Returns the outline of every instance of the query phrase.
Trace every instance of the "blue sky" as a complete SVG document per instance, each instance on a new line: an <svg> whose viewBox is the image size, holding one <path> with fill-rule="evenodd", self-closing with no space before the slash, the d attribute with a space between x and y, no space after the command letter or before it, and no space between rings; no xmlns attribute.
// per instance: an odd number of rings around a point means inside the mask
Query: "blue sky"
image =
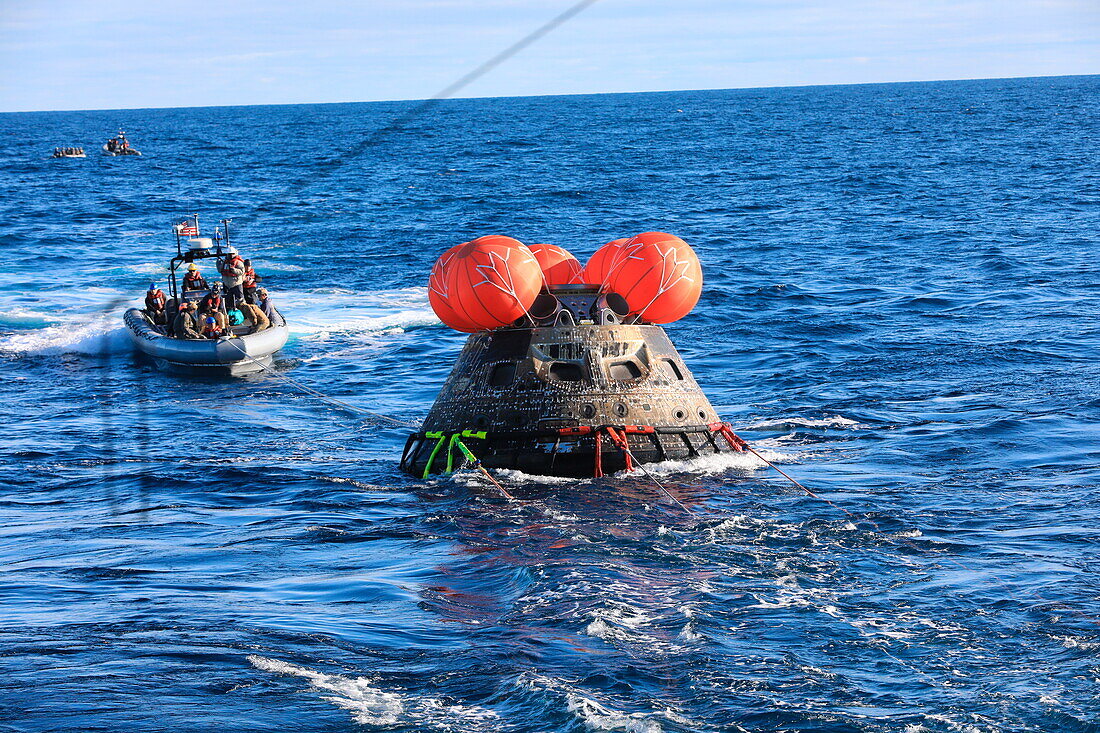
<svg viewBox="0 0 1100 733"><path fill-rule="evenodd" d="M307 0L296 4L247 0L96 0L0 0L0 111L359 101L426 98L566 8L574 0ZM690 89L1100 73L1100 0L837 0L833 1L603 0L461 92L461 96L485 96Z"/></svg>

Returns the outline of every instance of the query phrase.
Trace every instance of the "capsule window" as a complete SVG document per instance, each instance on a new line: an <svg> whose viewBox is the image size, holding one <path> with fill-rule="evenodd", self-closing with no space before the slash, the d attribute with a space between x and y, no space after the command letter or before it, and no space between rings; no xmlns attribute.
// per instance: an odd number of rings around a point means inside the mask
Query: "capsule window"
<svg viewBox="0 0 1100 733"><path fill-rule="evenodd" d="M684 376L676 363L670 359L661 359L661 366L666 376L671 379L679 381L684 380Z"/></svg>
<svg viewBox="0 0 1100 733"><path fill-rule="evenodd" d="M514 384L516 373L516 362L504 362L496 365L492 370L489 381L491 386L496 387L506 387Z"/></svg>
<svg viewBox="0 0 1100 733"><path fill-rule="evenodd" d="M569 362L553 362L549 365L548 372L549 381L570 382L578 382L583 380L584 376L584 372L580 364Z"/></svg>
<svg viewBox="0 0 1100 733"><path fill-rule="evenodd" d="M612 380L627 381L637 379L642 376L641 370L635 362L631 361L615 361L608 364L608 372L609 376Z"/></svg>

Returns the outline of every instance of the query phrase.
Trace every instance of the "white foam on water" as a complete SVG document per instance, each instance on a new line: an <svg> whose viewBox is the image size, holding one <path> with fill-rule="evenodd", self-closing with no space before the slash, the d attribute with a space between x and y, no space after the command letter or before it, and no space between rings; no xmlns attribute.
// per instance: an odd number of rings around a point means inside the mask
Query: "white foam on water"
<svg viewBox="0 0 1100 733"><path fill-rule="evenodd" d="M351 342L357 345L379 341L379 337L401 333L410 328L442 325L427 301L427 290L423 286L385 291L356 291L340 289L323 289L304 291L285 291L271 292L277 306L287 319L290 331L308 343L323 343L329 341ZM345 352L328 352L308 359L328 358Z"/></svg>
<svg viewBox="0 0 1100 733"><path fill-rule="evenodd" d="M296 676L305 679L317 690L326 693L322 698L352 712L354 719L361 724L395 725L406 709L400 696L374 688L365 677L350 678L323 673L289 663L256 655L248 655L247 660L258 669L279 674Z"/></svg>
<svg viewBox="0 0 1100 733"><path fill-rule="evenodd" d="M510 469L494 469L493 473L496 478L501 479L511 485L537 484L544 485L564 485L578 482L580 480L564 477L548 476L528 474L518 470Z"/></svg>
<svg viewBox="0 0 1100 733"><path fill-rule="evenodd" d="M687 473L701 475L712 475L735 471L749 473L766 467L765 463L750 453L725 452L700 456L694 458L664 461L645 464L646 471L656 476ZM787 455L768 450L760 451L761 455L773 462L789 462ZM628 475L645 476L644 472L636 468L633 472L619 472L616 476Z"/></svg>
<svg viewBox="0 0 1100 733"><path fill-rule="evenodd" d="M566 693L566 709L581 720L588 730L605 731L613 731L620 730L632 733L661 733L662 729L660 724L640 713L628 714L612 710L591 699L575 693Z"/></svg>
<svg viewBox="0 0 1100 733"><path fill-rule="evenodd" d="M669 708L661 712L641 713L628 713L615 710L607 700L597 700L595 695L589 692L582 692L566 682L535 673L525 672L517 678L516 685L541 694L550 693L562 701L566 710L573 715L590 731L626 731L630 733L660 733L663 729L658 717L683 725L692 726L695 722Z"/></svg>
<svg viewBox="0 0 1100 733"><path fill-rule="evenodd" d="M57 322L58 319L56 313L43 310L37 310L28 308L21 306L15 306L0 311L0 322L4 322L13 324L25 322L31 324L40 324L47 325Z"/></svg>
<svg viewBox="0 0 1100 733"><path fill-rule="evenodd" d="M77 354L98 355L128 352L132 349L126 329L115 316L102 316L89 321L70 323L15 333L0 338L0 353L24 355L44 355Z"/></svg>
<svg viewBox="0 0 1100 733"><path fill-rule="evenodd" d="M497 729L499 716L493 711L482 707L450 704L439 699L404 696L379 689L372 680L365 677L350 677L320 672L298 665L257 655L248 655L247 660L258 669L278 674L298 677L306 680L322 699L350 712L356 723L378 727L391 727L400 723L430 727L446 731L492 731Z"/></svg>
<svg viewBox="0 0 1100 733"><path fill-rule="evenodd" d="M772 430L798 428L823 428L860 429L866 427L857 421L837 415L829 417L819 418L785 417L761 418L744 425L742 429L767 430Z"/></svg>

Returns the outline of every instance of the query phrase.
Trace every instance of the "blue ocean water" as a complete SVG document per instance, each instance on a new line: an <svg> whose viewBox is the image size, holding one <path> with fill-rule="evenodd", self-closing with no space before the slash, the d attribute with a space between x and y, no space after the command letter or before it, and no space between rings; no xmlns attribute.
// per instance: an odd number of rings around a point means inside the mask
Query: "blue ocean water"
<svg viewBox="0 0 1100 733"><path fill-rule="evenodd" d="M410 103L0 114L0 456L0 731L388 730L393 731L1100 731L1100 332L1098 328L1100 199L1100 76L839 87L448 101L351 157L341 155L409 108ZM755 461L731 457L659 466L654 471L695 513L690 517L663 499L643 475L575 482L504 473L499 478L526 501L502 503L475 473L419 482L396 471L405 431L326 406L268 375L230 380L184 378L155 372L130 355L119 315L162 272L174 245L168 226L197 211L206 225L226 215L293 327L278 370L342 400L414 422L424 416L464 339L433 318L424 289L432 261L448 246L488 232L563 245L583 259L605 241L647 230L673 231L697 248L707 281L699 307L667 329L720 413L751 443L829 502L812 499ZM122 125L142 158L90 154ZM85 160L49 160L53 146L83 144Z"/></svg>

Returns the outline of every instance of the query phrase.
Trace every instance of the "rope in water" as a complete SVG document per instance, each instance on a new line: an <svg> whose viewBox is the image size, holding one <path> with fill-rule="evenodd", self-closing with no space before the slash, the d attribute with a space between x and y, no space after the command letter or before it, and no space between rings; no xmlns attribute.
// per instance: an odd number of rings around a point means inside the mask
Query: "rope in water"
<svg viewBox="0 0 1100 733"><path fill-rule="evenodd" d="M247 359L256 364L267 373L322 401L354 413L363 414L404 428L417 428L416 424L366 409L326 395L294 379L282 374L260 361L254 358L230 338L227 342L239 351Z"/></svg>

